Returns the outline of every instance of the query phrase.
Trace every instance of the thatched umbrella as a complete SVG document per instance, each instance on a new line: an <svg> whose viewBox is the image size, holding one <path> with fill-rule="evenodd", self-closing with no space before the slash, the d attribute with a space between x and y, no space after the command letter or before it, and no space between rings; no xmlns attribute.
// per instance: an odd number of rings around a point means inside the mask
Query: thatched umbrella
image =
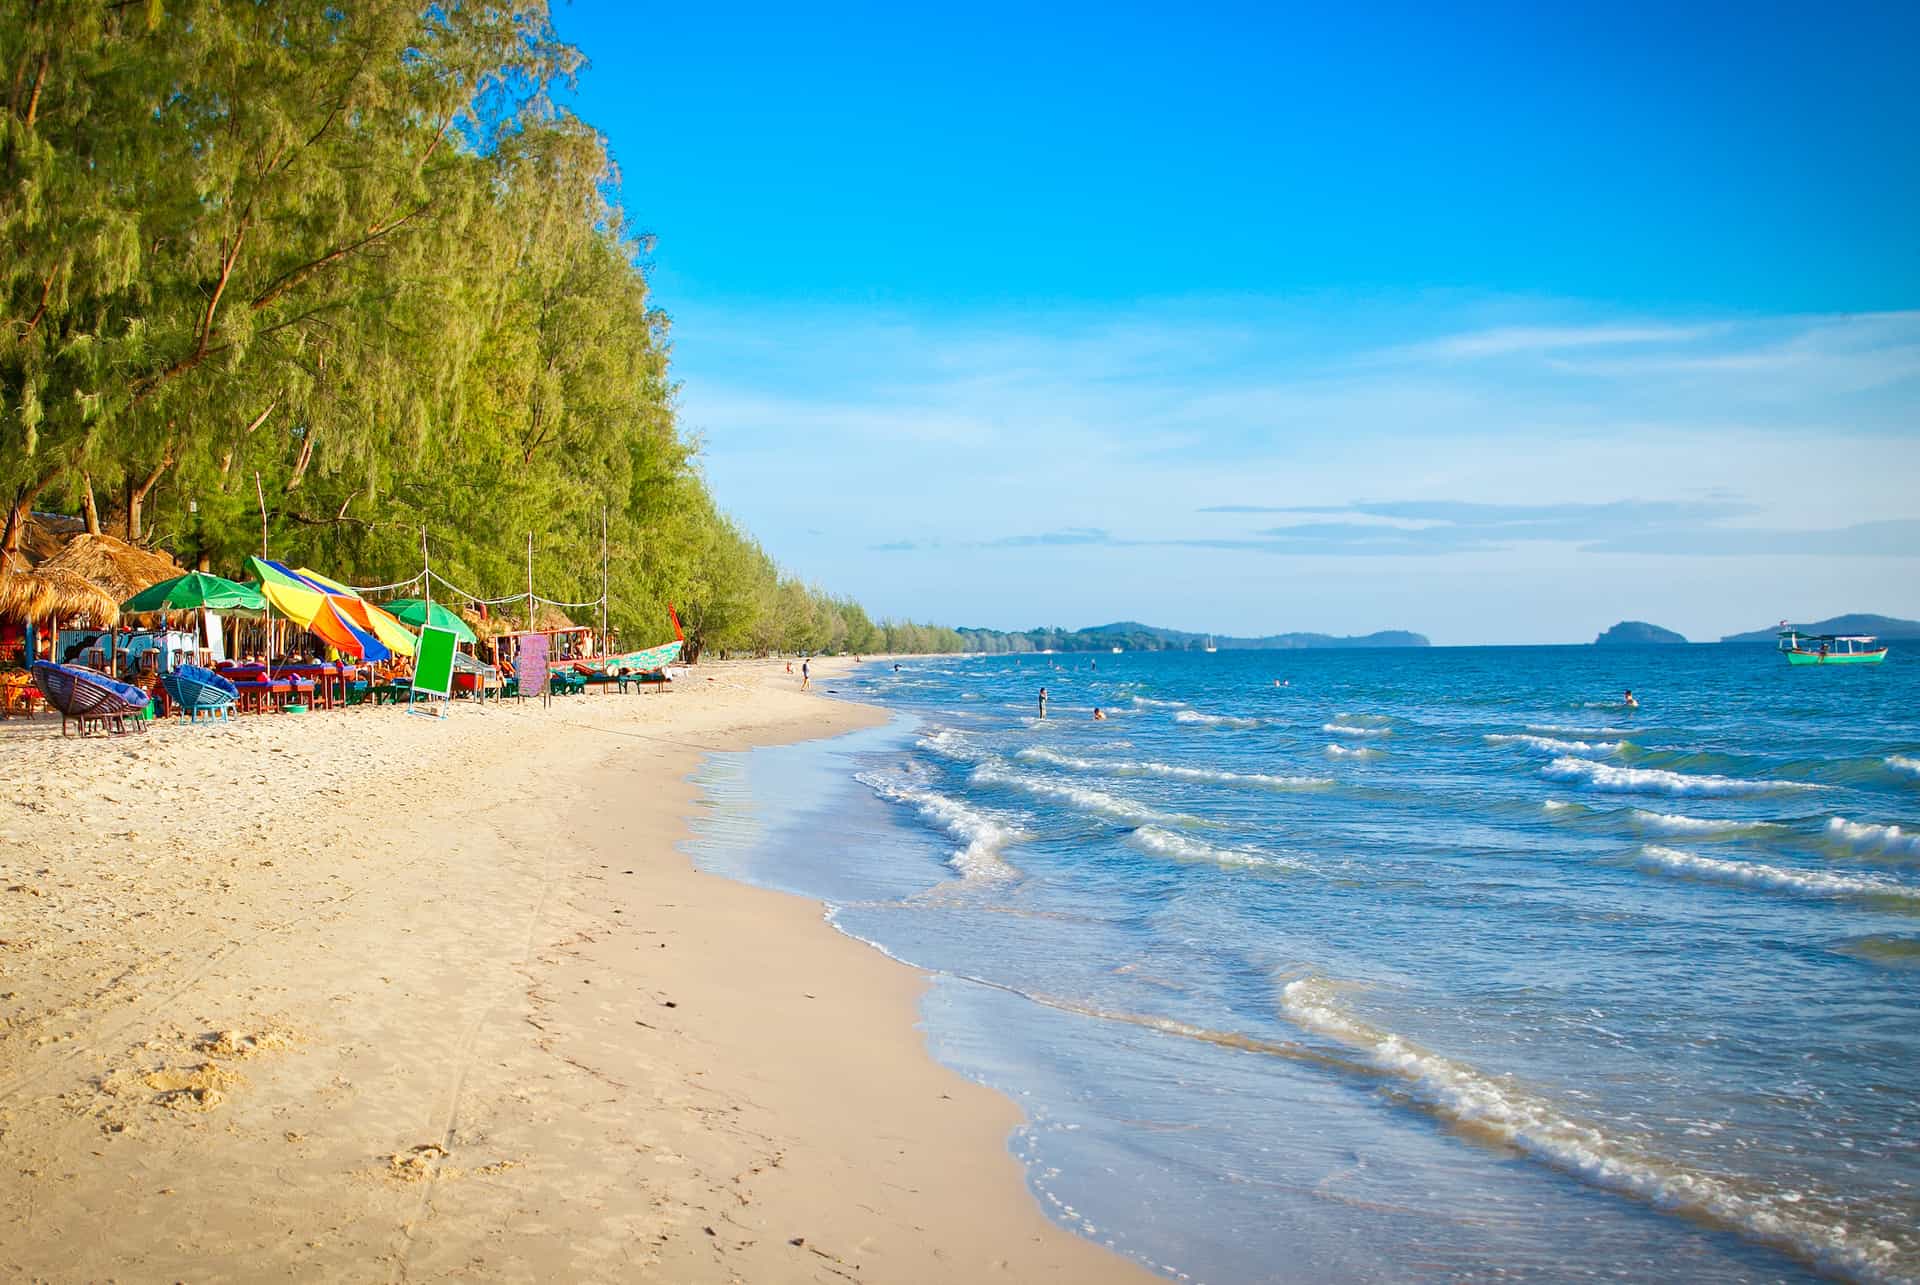
<svg viewBox="0 0 1920 1285"><path fill-rule="evenodd" d="M118 604L156 583L182 575L182 569L170 557L128 543L112 536L82 533L73 537L59 552L48 557L31 573L44 578L69 578L106 596L114 604L111 612L85 612L111 627L119 620ZM79 613L57 608L40 614L56 623Z"/></svg>
<svg viewBox="0 0 1920 1285"><path fill-rule="evenodd" d="M183 575L183 570L170 556L133 545L112 536L81 533L70 540L65 547L42 562L40 570L55 569L72 572L94 583L113 596L116 605L153 585Z"/></svg>
<svg viewBox="0 0 1920 1285"><path fill-rule="evenodd" d="M9 571L0 575L0 617L36 622L49 619L84 619L98 627L112 627L119 618L118 602L109 593L87 579L60 568L43 566L22 571Z"/></svg>

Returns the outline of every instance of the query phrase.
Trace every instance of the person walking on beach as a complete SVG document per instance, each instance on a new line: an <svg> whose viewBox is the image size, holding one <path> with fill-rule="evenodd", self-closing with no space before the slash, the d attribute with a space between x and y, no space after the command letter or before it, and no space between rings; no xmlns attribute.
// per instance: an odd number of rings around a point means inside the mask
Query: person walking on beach
<svg viewBox="0 0 1920 1285"><path fill-rule="evenodd" d="M1048 691L1044 686L1040 688L1038 696L1038 706L1039 718L1044 720L1047 716Z"/></svg>
<svg viewBox="0 0 1920 1285"><path fill-rule="evenodd" d="M810 687L810 658L803 658L801 670L802 676L801 690L808 690Z"/></svg>

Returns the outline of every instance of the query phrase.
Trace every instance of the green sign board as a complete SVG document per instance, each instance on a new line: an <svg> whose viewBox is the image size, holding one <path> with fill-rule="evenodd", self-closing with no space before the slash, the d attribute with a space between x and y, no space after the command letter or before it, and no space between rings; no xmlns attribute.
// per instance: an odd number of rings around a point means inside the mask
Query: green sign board
<svg viewBox="0 0 1920 1285"><path fill-rule="evenodd" d="M412 688L413 693L449 698L451 694L453 659L458 638L454 631L432 625L421 627L416 652Z"/></svg>

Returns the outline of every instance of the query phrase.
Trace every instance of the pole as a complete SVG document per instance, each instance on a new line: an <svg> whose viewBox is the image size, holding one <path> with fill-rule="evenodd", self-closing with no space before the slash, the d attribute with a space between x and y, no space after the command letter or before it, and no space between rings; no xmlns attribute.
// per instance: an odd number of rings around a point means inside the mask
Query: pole
<svg viewBox="0 0 1920 1285"><path fill-rule="evenodd" d="M533 533L529 530L527 542L527 605L528 633L535 632L533 581Z"/></svg>
<svg viewBox="0 0 1920 1285"><path fill-rule="evenodd" d="M423 599L428 606L423 624L431 624L431 584L432 578L428 550L427 531L423 523L421 534L423 569Z"/></svg>
<svg viewBox="0 0 1920 1285"><path fill-rule="evenodd" d="M266 680L270 685L272 681L272 663L273 637L271 600L263 598L265 605L264 625L265 624ZM259 472L255 470L256 494L260 509L262 522L262 552L261 557L264 562L268 557L268 522L263 490Z"/></svg>
<svg viewBox="0 0 1920 1285"><path fill-rule="evenodd" d="M602 542L602 559L603 585L601 601L601 625L600 654L603 666L609 654L608 619L608 559L607 536L607 507L603 503Z"/></svg>

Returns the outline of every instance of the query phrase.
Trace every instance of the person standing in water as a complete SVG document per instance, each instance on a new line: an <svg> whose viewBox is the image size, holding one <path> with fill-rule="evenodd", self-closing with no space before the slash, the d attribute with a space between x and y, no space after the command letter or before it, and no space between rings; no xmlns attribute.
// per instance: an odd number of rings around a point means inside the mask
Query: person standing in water
<svg viewBox="0 0 1920 1285"><path fill-rule="evenodd" d="M1038 696L1038 710L1039 718L1044 720L1047 716L1048 691L1045 686L1040 688Z"/></svg>

